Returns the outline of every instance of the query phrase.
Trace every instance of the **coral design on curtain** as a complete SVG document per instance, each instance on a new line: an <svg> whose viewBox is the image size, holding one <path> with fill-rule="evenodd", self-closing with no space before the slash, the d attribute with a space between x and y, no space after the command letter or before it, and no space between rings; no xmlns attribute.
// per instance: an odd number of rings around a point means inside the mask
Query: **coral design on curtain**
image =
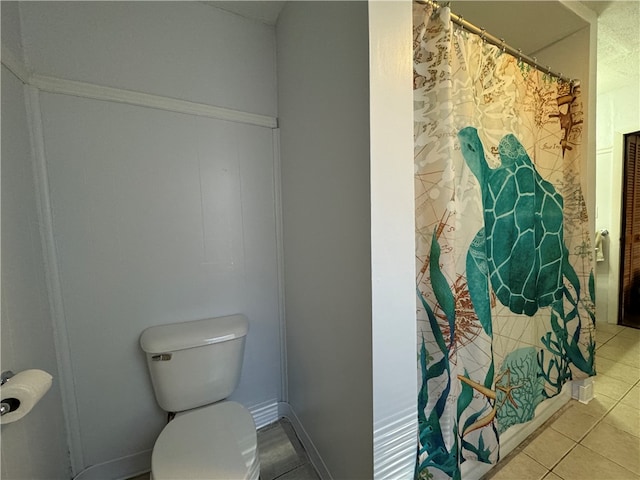
<svg viewBox="0 0 640 480"><path fill-rule="evenodd" d="M578 87L559 82L452 24L447 7L433 15L430 7L414 4L414 106L416 230L416 264L418 307L419 444L415 478L460 478L460 465L468 459L493 464L499 459L499 436L512 426L531 420L539 403L558 394L566 381L595 375L593 252L580 180L583 111Z"/></svg>

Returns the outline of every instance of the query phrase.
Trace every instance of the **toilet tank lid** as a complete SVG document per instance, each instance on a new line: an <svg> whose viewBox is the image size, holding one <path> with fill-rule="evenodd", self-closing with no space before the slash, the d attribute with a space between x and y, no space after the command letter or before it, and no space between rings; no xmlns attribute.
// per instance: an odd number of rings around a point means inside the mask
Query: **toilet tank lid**
<svg viewBox="0 0 640 480"><path fill-rule="evenodd" d="M154 354L175 351L227 341L247 336L249 321L244 315L238 314L228 316L154 326L144 329L140 337L140 345L145 352Z"/></svg>

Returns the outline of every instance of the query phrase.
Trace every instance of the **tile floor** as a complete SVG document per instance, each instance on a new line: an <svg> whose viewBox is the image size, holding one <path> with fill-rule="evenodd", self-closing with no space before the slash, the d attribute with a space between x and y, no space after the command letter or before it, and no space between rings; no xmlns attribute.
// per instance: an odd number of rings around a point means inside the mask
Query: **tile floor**
<svg viewBox="0 0 640 480"><path fill-rule="evenodd" d="M626 327L598 323L597 330L595 398L587 405L572 400L485 476L482 480L615 480L640 480L640 330Z"/></svg>
<svg viewBox="0 0 640 480"><path fill-rule="evenodd" d="M640 480L640 330L616 325L598 324L597 335L595 397L587 406L572 400L485 476L484 480ZM311 464L290 423L285 418L258 431L258 442L261 460L261 480L320 480L318 475ZM145 474L134 480L146 480L150 477Z"/></svg>
<svg viewBox="0 0 640 480"><path fill-rule="evenodd" d="M284 418L273 424L258 430L258 446L261 464L260 475L260 480L320 480L303 447L296 435L289 421ZM146 473L129 479L130 480L149 480L150 474Z"/></svg>
<svg viewBox="0 0 640 480"><path fill-rule="evenodd" d="M304 449L290 423L285 418L258 431L258 444L261 465L260 480L320 480Z"/></svg>

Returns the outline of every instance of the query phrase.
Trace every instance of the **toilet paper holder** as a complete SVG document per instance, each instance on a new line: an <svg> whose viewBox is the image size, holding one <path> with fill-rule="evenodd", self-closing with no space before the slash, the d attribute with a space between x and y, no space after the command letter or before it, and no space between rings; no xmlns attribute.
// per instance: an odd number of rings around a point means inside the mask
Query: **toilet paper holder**
<svg viewBox="0 0 640 480"><path fill-rule="evenodd" d="M8 371L3 371L0 375L0 386L3 385L11 378L15 375L11 370L6 370Z"/></svg>
<svg viewBox="0 0 640 480"><path fill-rule="evenodd" d="M17 408L17 406L12 404L11 400L16 400L14 399L7 399L0 402L0 416L1 416ZM1 373L0 376L0 386L8 382L14 375L13 371L8 370Z"/></svg>

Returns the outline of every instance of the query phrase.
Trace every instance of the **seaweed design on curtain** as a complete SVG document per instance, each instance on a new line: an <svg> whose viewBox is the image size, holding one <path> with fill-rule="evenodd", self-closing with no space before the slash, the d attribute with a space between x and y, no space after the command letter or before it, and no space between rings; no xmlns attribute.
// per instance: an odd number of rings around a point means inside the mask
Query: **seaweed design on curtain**
<svg viewBox="0 0 640 480"><path fill-rule="evenodd" d="M557 81L523 65L514 58L451 24L447 7L434 16L429 6L414 5L414 119L416 198L416 273L418 325L418 407L419 441L415 473L416 479L461 478L465 461L495 463L499 458L500 434L534 417L536 406L559 393L568 380L595 375L594 350L595 306L590 231L580 180L583 111L579 88Z"/></svg>

